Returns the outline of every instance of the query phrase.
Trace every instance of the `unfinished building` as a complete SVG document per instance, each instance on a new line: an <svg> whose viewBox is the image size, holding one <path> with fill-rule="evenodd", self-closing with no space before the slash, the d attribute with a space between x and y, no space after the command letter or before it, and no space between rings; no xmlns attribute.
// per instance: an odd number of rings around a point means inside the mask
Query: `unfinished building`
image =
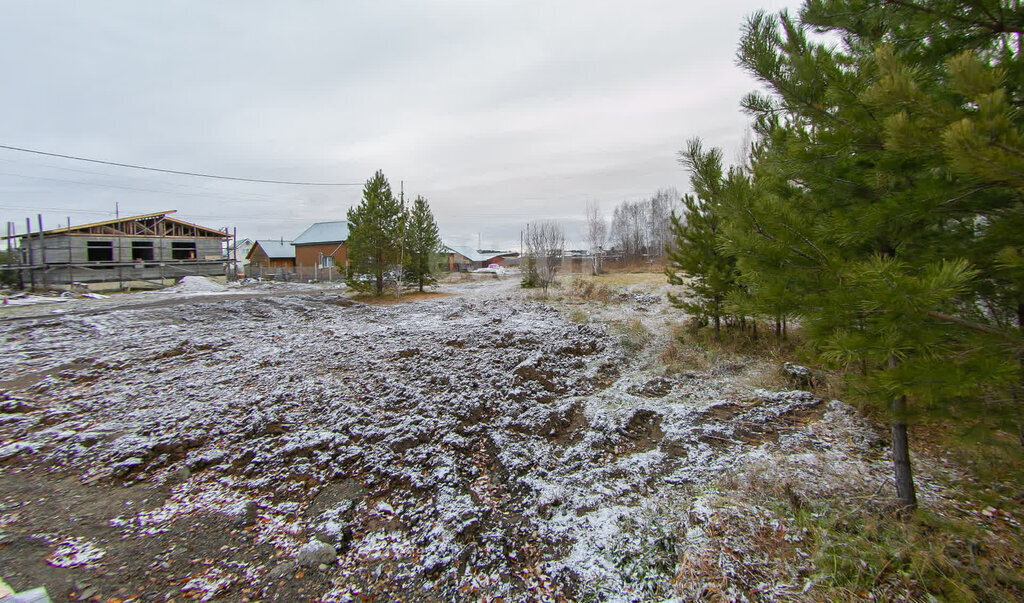
<svg viewBox="0 0 1024 603"><path fill-rule="evenodd" d="M16 271L23 286L67 288L78 284L92 288L131 287L170 284L184 276L224 276L230 271L229 260L224 251L224 244L232 237L226 232L189 223L168 216L169 211L11 236L8 241L19 240L14 259L17 263L5 266L6 271Z"/></svg>

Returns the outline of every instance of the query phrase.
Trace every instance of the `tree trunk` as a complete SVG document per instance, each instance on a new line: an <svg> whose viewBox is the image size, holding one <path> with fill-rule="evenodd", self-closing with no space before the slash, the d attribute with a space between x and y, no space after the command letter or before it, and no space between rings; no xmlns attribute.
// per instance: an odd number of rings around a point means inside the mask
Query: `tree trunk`
<svg viewBox="0 0 1024 603"><path fill-rule="evenodd" d="M1018 384L1012 388L1012 396L1018 413L1021 413L1021 392L1024 391L1024 357L1018 351ZM1024 334L1024 303L1018 303L1017 308L1018 330ZM1020 446L1024 447L1024 422L1018 421L1018 434ZM1018 43L1020 39L1018 35Z"/></svg>
<svg viewBox="0 0 1024 603"><path fill-rule="evenodd" d="M891 425L892 445L892 451L894 466L894 473L897 496L900 506L900 513L904 514L914 510L917 504L912 472L907 434L907 426L905 417L906 407L906 396L900 396L893 400L892 406L893 414Z"/></svg>
<svg viewBox="0 0 1024 603"><path fill-rule="evenodd" d="M716 295L712 299L713 303L715 339L720 341L721 307L721 300L720 296Z"/></svg>
<svg viewBox="0 0 1024 603"><path fill-rule="evenodd" d="M376 276L376 281L375 285L377 296L382 295L383 289L383 276L384 275L380 274Z"/></svg>

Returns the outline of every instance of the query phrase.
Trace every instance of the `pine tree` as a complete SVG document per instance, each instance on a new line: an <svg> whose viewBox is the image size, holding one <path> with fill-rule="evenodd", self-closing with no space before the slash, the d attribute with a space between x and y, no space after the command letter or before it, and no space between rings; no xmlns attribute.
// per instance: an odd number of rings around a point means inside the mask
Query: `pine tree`
<svg viewBox="0 0 1024 603"><path fill-rule="evenodd" d="M421 196L417 196L407 217L406 238L406 247L408 270L408 276L417 282L419 291L423 292L425 285L436 282L435 275L437 271L438 257L441 245L439 230L426 199Z"/></svg>
<svg viewBox="0 0 1024 603"><path fill-rule="evenodd" d="M720 337L721 324L725 311L726 298L736 286L736 266L735 257L721 249L721 214L725 185L722 172L722 155L719 149L704 150L699 139L688 140L687 149L680 152L680 160L690 171L694 195L685 195L683 199L684 214L679 216L672 212L670 231L675 243L668 251L668 263L665 269L669 284L687 284L692 296L688 299L681 299L670 295L670 302L703 322L710 320L714 327L716 339Z"/></svg>
<svg viewBox="0 0 1024 603"><path fill-rule="evenodd" d="M400 200L393 195L390 185L380 170L365 183L360 204L348 210L347 217L349 224L348 255L352 271L348 284L357 288L365 288L366 284L359 277L365 275L370 275L372 285L377 295L383 294L384 278L388 271L402 263L402 247L405 217Z"/></svg>
<svg viewBox="0 0 1024 603"><path fill-rule="evenodd" d="M987 388L1004 388L1016 369L1013 357L1020 358L1020 316L1009 329L996 323L999 315L1009 315L1015 293L1001 300L991 282L1016 282L1020 242L1009 234L1021 219L1021 188L1012 178L1019 156L1019 112L1009 99L1020 98L1017 90L995 90L1009 79L989 70L1020 74L1020 48L1008 52L1009 32L1020 32L1021 10L1004 5L994 12L978 3L942 1L897 2L854 0L809 0L798 23L783 12L776 21L762 12L749 19L739 52L740 63L766 86L770 94L749 94L743 105L755 117L760 149L754 158L755 196L744 211L729 212L726 247L737 254L746 279L793 289L799 302L793 310L825 358L849 369L857 390L867 399L885 403L890 411L897 496L905 508L916 504L906 432L907 422L954 406L963 410ZM836 33L841 45L811 42L806 33L811 29ZM1000 249L999 260L983 260L984 250ZM987 305L999 310L978 312Z"/></svg>

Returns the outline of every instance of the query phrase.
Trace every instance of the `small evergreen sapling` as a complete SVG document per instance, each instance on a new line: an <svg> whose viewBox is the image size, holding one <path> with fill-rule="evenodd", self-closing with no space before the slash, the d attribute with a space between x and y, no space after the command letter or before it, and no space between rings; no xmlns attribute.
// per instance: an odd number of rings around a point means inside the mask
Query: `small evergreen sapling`
<svg viewBox="0 0 1024 603"><path fill-rule="evenodd" d="M421 196L417 196L408 214L406 232L407 276L417 283L419 292L423 292L424 286L435 283L441 243L438 227L426 199Z"/></svg>
<svg viewBox="0 0 1024 603"><path fill-rule="evenodd" d="M704 322L710 321L714 327L716 338L720 337L721 322L725 312L726 299L737 283L736 258L721 248L721 211L724 193L724 182L722 172L722 155L719 149L704 150L699 138L688 141L687 149L680 153L680 161L691 171L691 182L696 194L683 197L684 212L681 216L672 211L670 231L675 243L668 251L668 263L665 270L669 283L688 285L691 294L688 300L669 295L671 303Z"/></svg>
<svg viewBox="0 0 1024 603"><path fill-rule="evenodd" d="M402 264L402 247L405 224L405 217L400 200L393 195L390 185L380 170L365 183L360 204L348 210L347 217L349 224L348 253L352 274L349 279L350 286L361 289L367 288L367 283L360 280L360 276L369 276L371 280L369 284L378 296L383 292L385 275L395 267Z"/></svg>

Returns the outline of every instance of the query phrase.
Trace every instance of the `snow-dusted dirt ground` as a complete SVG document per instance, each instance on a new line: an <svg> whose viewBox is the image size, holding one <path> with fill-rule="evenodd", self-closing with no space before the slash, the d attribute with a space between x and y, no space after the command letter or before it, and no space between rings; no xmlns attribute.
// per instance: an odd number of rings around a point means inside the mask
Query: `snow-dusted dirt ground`
<svg viewBox="0 0 1024 603"><path fill-rule="evenodd" d="M806 584L798 556L800 536L774 524L766 534L798 552L796 562L780 563L737 541L724 544L719 524L727 518L759 525L759 509L723 505L715 493L720 482L782 484L802 497L875 492L889 475L883 442L849 407L798 391L771 392L748 385L769 368L750 361L666 375L650 362L653 353L624 345L609 322L638 316L660 342L676 316L661 291L633 292L584 307L590 319L570 322L559 309L532 300L510 278L445 285L444 296L385 306L352 303L340 289L294 286L123 295L0 314L0 565L4 578L19 590L45 584L52 597L231 600L636 600L707 595L709 567L728 580L712 585L730 599L796 596Z"/></svg>

